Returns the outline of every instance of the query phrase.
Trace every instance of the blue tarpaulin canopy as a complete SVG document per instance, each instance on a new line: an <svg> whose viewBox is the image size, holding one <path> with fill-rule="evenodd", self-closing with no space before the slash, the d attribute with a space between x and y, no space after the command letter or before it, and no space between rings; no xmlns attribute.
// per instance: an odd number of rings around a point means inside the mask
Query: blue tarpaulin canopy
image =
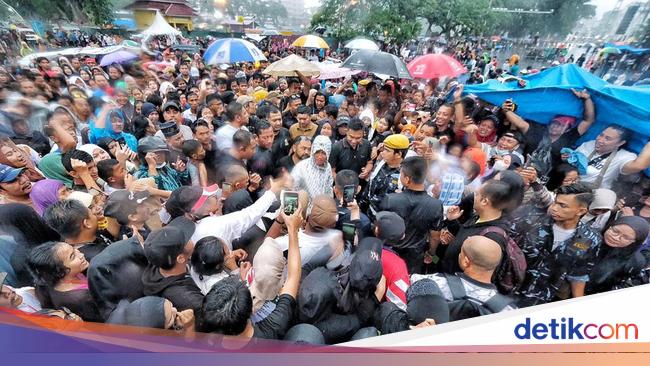
<svg viewBox="0 0 650 366"><path fill-rule="evenodd" d="M523 77L527 85L521 88L516 81L502 83L496 80L490 80L483 84L467 85L464 90L466 94L473 94L494 105L500 105L510 97L518 106L517 114L526 119L547 125L554 115L569 115L581 119L583 112L583 102L572 94L571 88L581 90L587 88L595 105L596 121L581 140L593 140L608 124L617 123L635 132L628 148L638 154L650 137L650 88L618 86L609 83L584 70L573 64L566 64L548 69L540 73Z"/></svg>
<svg viewBox="0 0 650 366"><path fill-rule="evenodd" d="M630 53L636 55L642 55L648 53L650 53L650 48L637 48L627 45L616 45L611 43L607 43L604 47L613 47L619 49L620 51L626 53L624 52Z"/></svg>

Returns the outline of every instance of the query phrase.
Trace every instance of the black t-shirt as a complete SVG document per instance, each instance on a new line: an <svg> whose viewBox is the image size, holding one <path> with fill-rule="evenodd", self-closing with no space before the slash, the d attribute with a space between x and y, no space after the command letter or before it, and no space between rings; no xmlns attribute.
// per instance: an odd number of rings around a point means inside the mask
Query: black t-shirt
<svg viewBox="0 0 650 366"><path fill-rule="evenodd" d="M413 191L406 188L403 192L390 194L385 197L380 205L381 210L394 212L404 219L406 226L405 237L397 245L393 245L394 248L401 249L422 249L423 251L428 247L429 237L429 232L439 230L443 219L443 208L440 201L430 196L425 191Z"/></svg>
<svg viewBox="0 0 650 366"><path fill-rule="evenodd" d="M288 172L291 172L295 165L292 155L287 155L277 161L276 168L280 168L281 167L285 168Z"/></svg>
<svg viewBox="0 0 650 366"><path fill-rule="evenodd" d="M358 174L360 174L363 167L365 167L371 156L371 147L369 142L365 139L363 139L356 149L352 149L346 138L335 143L332 147L329 159L330 164L337 172L346 169L354 170Z"/></svg>
<svg viewBox="0 0 650 366"><path fill-rule="evenodd" d="M282 114L283 126L284 128L289 129L293 124L297 123L297 118L290 112L292 111L287 111Z"/></svg>
<svg viewBox="0 0 650 366"><path fill-rule="evenodd" d="M581 136L578 132L577 128L566 131L557 141L551 143L551 161L553 166L558 166L561 162L561 149L565 147L572 148L575 146L577 141ZM548 135L548 125L542 125L534 122L530 122L528 131L526 132L525 137L526 142L525 155L534 153L533 152L538 148L544 137Z"/></svg>
<svg viewBox="0 0 650 366"><path fill-rule="evenodd" d="M254 337L268 339L282 339L292 323L294 310L296 305L296 300L290 294L282 294L279 297L274 310L263 320L253 325L254 329Z"/></svg>

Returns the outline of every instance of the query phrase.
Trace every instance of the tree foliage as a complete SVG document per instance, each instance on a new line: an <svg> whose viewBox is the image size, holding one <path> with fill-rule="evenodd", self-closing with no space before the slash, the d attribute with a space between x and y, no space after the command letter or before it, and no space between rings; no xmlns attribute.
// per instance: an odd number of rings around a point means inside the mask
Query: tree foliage
<svg viewBox="0 0 650 366"><path fill-rule="evenodd" d="M288 15L287 10L280 0L229 0L226 5L225 12L229 17L242 16L255 16L257 20L266 23L271 23L277 26L284 25L285 19Z"/></svg>
<svg viewBox="0 0 650 366"><path fill-rule="evenodd" d="M27 1L21 0L8 0L7 3L11 6L15 8L17 12L28 18L31 16L39 17L45 20L55 21L60 20L82 24L93 24L100 25L108 23L112 20L112 15L113 5L110 1L102 0L31 0Z"/></svg>
<svg viewBox="0 0 650 366"><path fill-rule="evenodd" d="M428 31L431 32L433 26L437 26L441 28L441 33L450 36L461 34L480 34L489 29L495 19L495 15L490 9L490 0L418 0L418 15L426 19L428 24Z"/></svg>
<svg viewBox="0 0 650 366"><path fill-rule="evenodd" d="M326 0L312 18L311 23L312 28L320 26L327 27L334 36L339 39L349 39L359 35L363 35L374 38L384 37L389 40L401 42L414 38L420 32L420 23L416 20L417 8L417 3L413 1L387 0Z"/></svg>

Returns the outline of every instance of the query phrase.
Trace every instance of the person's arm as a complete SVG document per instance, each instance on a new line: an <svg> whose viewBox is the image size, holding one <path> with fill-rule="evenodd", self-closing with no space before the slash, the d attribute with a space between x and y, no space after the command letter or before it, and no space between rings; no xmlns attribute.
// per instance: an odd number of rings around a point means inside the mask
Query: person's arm
<svg viewBox="0 0 650 366"><path fill-rule="evenodd" d="M155 156L156 156L154 152L150 152L145 155L145 159L148 169L148 176L150 177L154 177L158 176L158 173L156 169L156 163Z"/></svg>
<svg viewBox="0 0 650 366"><path fill-rule="evenodd" d="M208 185L207 170L204 162L202 160L198 165L199 179L201 187L207 187Z"/></svg>
<svg viewBox="0 0 650 366"><path fill-rule="evenodd" d="M478 140L477 134L478 130L478 126L477 126L473 124L472 125L468 125L464 130L467 136L468 140L468 146L471 147L482 149L481 141L480 143Z"/></svg>
<svg viewBox="0 0 650 366"><path fill-rule="evenodd" d="M625 175L635 174L644 170L650 167L650 140L644 147L637 157L637 158L625 164L621 169L621 173Z"/></svg>
<svg viewBox="0 0 650 366"><path fill-rule="evenodd" d="M465 111L461 96L465 85L460 84L457 88L453 95L454 99L453 106L454 104L454 132L457 134L462 131L465 126Z"/></svg>
<svg viewBox="0 0 650 366"><path fill-rule="evenodd" d="M102 106L102 108L98 117L95 121L94 126L95 129L104 129L106 125L106 120L108 116L109 112L113 107L114 106L108 103L107 103Z"/></svg>
<svg viewBox="0 0 650 366"><path fill-rule="evenodd" d="M312 89L308 91L310 92L309 93L308 98L306 102L306 106L312 106L314 103L315 96L318 90Z"/></svg>
<svg viewBox="0 0 650 366"><path fill-rule="evenodd" d="M287 227L289 239L287 262L287 277L279 295L288 294L296 300L301 278L301 257L298 236L298 232L302 223L302 208L300 204L298 208L292 216L287 216L283 213L280 214L283 218Z"/></svg>
<svg viewBox="0 0 650 366"><path fill-rule="evenodd" d="M87 190L95 189L99 192L103 192L103 190L92 178L88 170L87 164L81 160L75 159L71 159L71 163L73 170L77 173L79 177L82 181Z"/></svg>
<svg viewBox="0 0 650 366"><path fill-rule="evenodd" d="M73 136L63 127L63 117L59 114L54 114L48 123L49 127L54 130L54 134L58 137L58 141L57 145L62 152L66 152L75 148L76 147L76 143Z"/></svg>
<svg viewBox="0 0 650 366"><path fill-rule="evenodd" d="M266 192L253 204L241 210L219 217L219 225L224 228L224 233L222 239L231 242L235 239L240 237L251 227L256 224L267 211L272 204L276 201L276 194L282 189L283 183L282 179L270 179L271 188Z"/></svg>
<svg viewBox="0 0 650 366"><path fill-rule="evenodd" d="M302 94L306 96L309 96L310 91L311 87L311 83L309 79L299 71L295 70L296 73L303 84L303 87Z"/></svg>
<svg viewBox="0 0 650 366"><path fill-rule="evenodd" d="M595 120L595 109L594 104L587 90L577 91L571 88L571 90L576 97L583 100L584 106L584 110L583 119L579 125L578 124L577 130L580 135L584 135L593 123Z"/></svg>
<svg viewBox="0 0 650 366"><path fill-rule="evenodd" d="M571 281L570 284L572 297L580 297L584 296L585 292L585 288L586 282L578 281Z"/></svg>
<svg viewBox="0 0 650 366"><path fill-rule="evenodd" d="M527 133L531 125L513 111L512 110L512 103L504 103L501 109L505 112L505 116L508 122L523 134Z"/></svg>

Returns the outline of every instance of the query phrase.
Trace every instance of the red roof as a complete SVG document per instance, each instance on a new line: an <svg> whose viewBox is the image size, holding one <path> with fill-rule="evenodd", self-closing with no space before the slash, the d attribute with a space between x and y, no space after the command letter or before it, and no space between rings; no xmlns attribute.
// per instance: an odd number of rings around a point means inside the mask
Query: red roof
<svg viewBox="0 0 650 366"><path fill-rule="evenodd" d="M187 4L185 0L137 0L125 7L125 9L138 10L160 10L161 14L166 16L187 17L192 17L198 14Z"/></svg>

